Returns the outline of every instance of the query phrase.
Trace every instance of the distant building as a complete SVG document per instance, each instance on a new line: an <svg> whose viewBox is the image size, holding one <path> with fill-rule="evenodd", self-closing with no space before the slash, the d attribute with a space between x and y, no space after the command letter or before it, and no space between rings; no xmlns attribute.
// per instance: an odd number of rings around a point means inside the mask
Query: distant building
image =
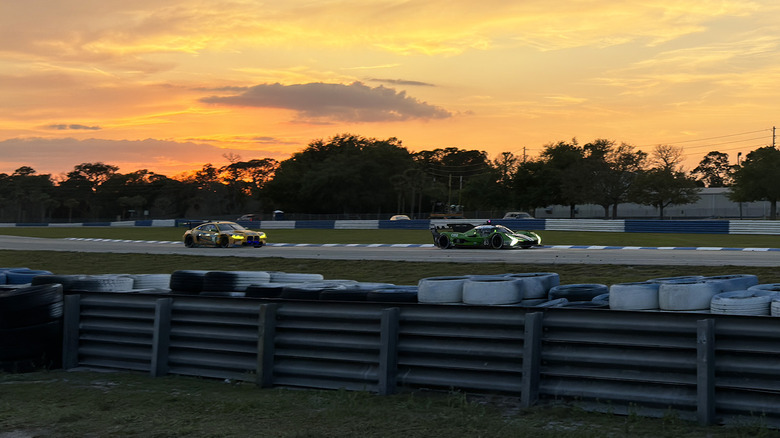
<svg viewBox="0 0 780 438"><path fill-rule="evenodd" d="M736 203L727 198L728 188L702 188L700 192L701 199L695 203L682 205L670 205L664 208L664 218L671 219L700 219L704 218L719 219L761 219L768 218L771 204L767 201L744 203ZM618 218L631 218L656 219L659 215L658 209L655 207L630 203L623 203L618 206ZM538 208L531 214L538 219L553 218L570 218L570 211L569 206L556 205L545 208ZM576 218L604 219L604 210L601 206L590 204L576 205Z"/></svg>

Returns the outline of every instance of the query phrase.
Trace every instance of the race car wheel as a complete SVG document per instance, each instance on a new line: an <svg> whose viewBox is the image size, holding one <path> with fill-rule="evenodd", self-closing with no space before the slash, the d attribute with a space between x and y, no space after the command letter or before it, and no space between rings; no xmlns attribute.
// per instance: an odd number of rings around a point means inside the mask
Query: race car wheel
<svg viewBox="0 0 780 438"><path fill-rule="evenodd" d="M493 249L501 249L503 246L503 237L499 234L494 234L490 239L490 247Z"/></svg>
<svg viewBox="0 0 780 438"><path fill-rule="evenodd" d="M191 248L195 246L193 237L189 235L185 237L184 243L187 248Z"/></svg>
<svg viewBox="0 0 780 438"><path fill-rule="evenodd" d="M223 235L223 236L220 237L218 242L220 247L227 248L229 245L229 239L228 237Z"/></svg>
<svg viewBox="0 0 780 438"><path fill-rule="evenodd" d="M451 243L449 237L446 235L441 235L438 237L437 244L441 249L446 249L450 248Z"/></svg>

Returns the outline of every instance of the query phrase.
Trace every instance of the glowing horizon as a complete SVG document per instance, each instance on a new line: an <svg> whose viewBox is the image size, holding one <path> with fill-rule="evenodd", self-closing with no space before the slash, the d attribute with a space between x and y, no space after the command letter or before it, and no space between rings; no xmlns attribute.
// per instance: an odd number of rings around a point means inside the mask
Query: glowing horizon
<svg viewBox="0 0 780 438"><path fill-rule="evenodd" d="M293 1L265 4L252 0L97 1L63 2L44 0L29 2L6 2L0 5L0 171L7 174L26 164L40 173L63 174L82 162L101 162L119 166L122 173L145 169L170 176L199 169L205 164L226 165L225 154L283 160L313 141L347 133L378 139L396 137L411 151L450 147L487 151L492 159L503 151L535 158L545 145L575 138L582 144L599 138L628 143L649 153L656 144L682 146L688 170L713 149L735 156L772 143L773 116L780 106L780 92L775 85L780 71L780 26L773 17L780 5L769 1L668 1L612 4L569 0L553 3L534 0L518 3L490 0L477 6L465 1L340 0L315 2Z"/></svg>

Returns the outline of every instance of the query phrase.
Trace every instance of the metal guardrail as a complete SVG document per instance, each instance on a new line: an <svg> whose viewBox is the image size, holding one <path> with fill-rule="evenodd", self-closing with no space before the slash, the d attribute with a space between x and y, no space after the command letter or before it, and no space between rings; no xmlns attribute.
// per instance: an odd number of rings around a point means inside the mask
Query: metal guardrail
<svg viewBox="0 0 780 438"><path fill-rule="evenodd" d="M513 306L476 306L401 304L393 307L380 303L312 302L178 295L86 293L65 297L63 367L89 366L149 372L153 376L172 374L252 381L263 387L278 386L329 389L341 388L390 394L402 389L424 388L517 396L522 407L551 400L569 400L589 410L652 416L673 414L705 424L753 421L780 427L780 375L776 372L780 353L780 318L651 311L640 312L563 308L537 309Z"/></svg>

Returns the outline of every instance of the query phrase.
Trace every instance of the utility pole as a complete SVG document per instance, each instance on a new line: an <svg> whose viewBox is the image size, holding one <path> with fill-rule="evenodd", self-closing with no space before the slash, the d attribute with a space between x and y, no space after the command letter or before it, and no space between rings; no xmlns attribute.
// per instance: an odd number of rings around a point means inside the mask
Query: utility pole
<svg viewBox="0 0 780 438"><path fill-rule="evenodd" d="M773 126L773 136L772 147L775 148L776 148L776 128L777 127Z"/></svg>

